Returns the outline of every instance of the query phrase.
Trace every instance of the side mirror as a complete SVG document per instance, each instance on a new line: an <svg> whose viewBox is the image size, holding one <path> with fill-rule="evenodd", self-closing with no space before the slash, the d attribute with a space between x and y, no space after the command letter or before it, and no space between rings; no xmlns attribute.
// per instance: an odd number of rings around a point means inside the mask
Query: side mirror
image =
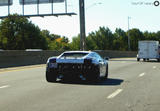
<svg viewBox="0 0 160 111"><path fill-rule="evenodd" d="M109 57L104 57L105 60L109 60Z"/></svg>

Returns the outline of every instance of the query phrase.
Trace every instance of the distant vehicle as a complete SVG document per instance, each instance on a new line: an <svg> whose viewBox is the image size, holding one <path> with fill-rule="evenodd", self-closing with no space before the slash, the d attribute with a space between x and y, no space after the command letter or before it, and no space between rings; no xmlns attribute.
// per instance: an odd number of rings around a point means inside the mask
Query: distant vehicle
<svg viewBox="0 0 160 111"><path fill-rule="evenodd" d="M44 51L41 49L27 49L24 51Z"/></svg>
<svg viewBox="0 0 160 111"><path fill-rule="evenodd" d="M49 82L56 82L57 78L62 79L73 79L78 77L79 78L83 80L92 81L96 81L100 79L101 78L106 78L107 80L108 74L108 60L103 59L100 55L95 52L89 51L67 51L63 53L60 56L56 57L50 57L47 62L46 75L46 80Z"/></svg>
<svg viewBox="0 0 160 111"><path fill-rule="evenodd" d="M151 59L157 59L155 60L160 61L160 48L159 41L139 41L138 44L138 50L137 61L140 61L140 59L143 59L143 61L147 61Z"/></svg>

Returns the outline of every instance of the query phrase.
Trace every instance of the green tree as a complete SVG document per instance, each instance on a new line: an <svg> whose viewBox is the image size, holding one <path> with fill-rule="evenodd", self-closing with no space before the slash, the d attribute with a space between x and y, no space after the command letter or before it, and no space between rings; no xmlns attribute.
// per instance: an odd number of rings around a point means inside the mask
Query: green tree
<svg viewBox="0 0 160 111"><path fill-rule="evenodd" d="M157 33L145 31L143 34L145 38L145 40L157 40L157 36L156 38L157 34Z"/></svg>
<svg viewBox="0 0 160 111"><path fill-rule="evenodd" d="M98 31L90 33L87 38L87 46L90 51L90 49L93 50L91 49L98 50L109 50L113 49L113 43L114 37L112 33L109 28L101 27L100 27Z"/></svg>
<svg viewBox="0 0 160 111"><path fill-rule="evenodd" d="M119 28L116 28L114 35L114 39L113 44L114 47L112 48L115 50L120 50L124 51L128 49L128 38L126 34L126 32Z"/></svg>
<svg viewBox="0 0 160 111"><path fill-rule="evenodd" d="M76 36L78 37L73 37L72 40L73 41L69 44L70 50L80 50L80 35Z"/></svg>
<svg viewBox="0 0 160 111"><path fill-rule="evenodd" d="M15 14L14 15L10 15L9 17L2 20L0 26L0 44L2 49L9 50L21 50L34 48L39 49L47 49L47 45L46 40L40 33L41 32L38 26L36 26L29 21L28 20L28 19L24 17L20 17L19 15Z"/></svg>
<svg viewBox="0 0 160 111"><path fill-rule="evenodd" d="M47 30L43 30L42 29L41 34L47 41L49 51L50 50L69 50L70 49L69 46L69 42L68 38L64 36L62 37L59 35L53 34L49 34L51 33Z"/></svg>
<svg viewBox="0 0 160 111"><path fill-rule="evenodd" d="M145 40L145 38L142 32L138 29L134 28L134 29L129 30L129 36L130 34L129 38L130 36L130 42L131 50L133 51L137 51L138 49L138 41L143 40ZM128 36L128 31L127 34Z"/></svg>
<svg viewBox="0 0 160 111"><path fill-rule="evenodd" d="M69 41L67 37L62 37L58 38L54 40L50 41L49 45L49 49L52 50L69 50L70 49L69 45Z"/></svg>
<svg viewBox="0 0 160 111"><path fill-rule="evenodd" d="M155 37L155 41L156 40L160 42L160 31L158 31L155 35L154 39Z"/></svg>

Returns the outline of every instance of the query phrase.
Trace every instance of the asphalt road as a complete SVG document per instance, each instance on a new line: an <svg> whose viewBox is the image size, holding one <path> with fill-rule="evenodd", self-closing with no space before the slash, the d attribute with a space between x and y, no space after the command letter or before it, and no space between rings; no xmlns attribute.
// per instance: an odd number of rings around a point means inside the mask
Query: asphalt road
<svg viewBox="0 0 160 111"><path fill-rule="evenodd" d="M45 79L45 66L39 66L10 69L0 70L0 111L160 111L160 63L152 61L153 62L137 62L135 58L123 58L119 59L111 59L109 62L109 79L102 81L98 83L94 84L87 83L83 81L75 82L77 81L68 82L64 82L60 81L56 83L47 83Z"/></svg>

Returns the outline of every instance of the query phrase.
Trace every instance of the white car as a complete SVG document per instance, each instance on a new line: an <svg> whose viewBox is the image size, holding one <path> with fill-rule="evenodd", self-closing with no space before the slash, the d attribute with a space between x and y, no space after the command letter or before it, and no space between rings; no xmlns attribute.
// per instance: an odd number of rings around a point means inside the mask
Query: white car
<svg viewBox="0 0 160 111"><path fill-rule="evenodd" d="M108 58L104 59L98 54L96 52L88 51L67 51L63 53L60 56L56 57L50 57L47 62L46 75L46 80L49 82L56 82L57 78L62 79L73 79L76 77L83 79L81 80L95 81L99 80L101 78L108 78Z"/></svg>

